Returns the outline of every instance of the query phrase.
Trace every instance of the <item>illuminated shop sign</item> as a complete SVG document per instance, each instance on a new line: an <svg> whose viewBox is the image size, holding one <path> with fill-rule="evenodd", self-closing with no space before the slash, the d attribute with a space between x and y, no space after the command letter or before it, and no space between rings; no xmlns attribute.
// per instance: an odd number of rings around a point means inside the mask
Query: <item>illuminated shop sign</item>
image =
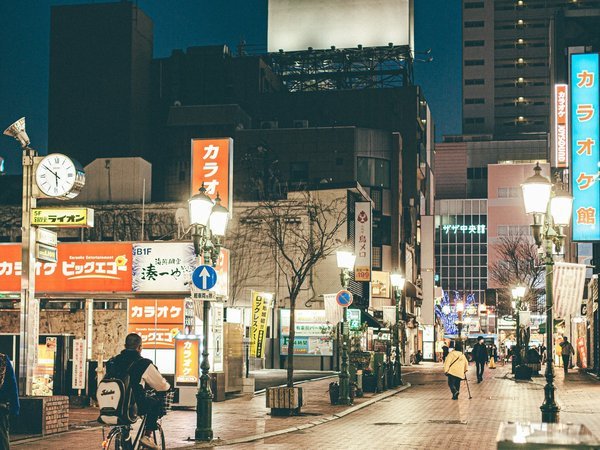
<svg viewBox="0 0 600 450"><path fill-rule="evenodd" d="M600 123L599 119L600 93L598 80L599 70L599 54L573 54L571 58L571 109L572 186L573 198L573 241L589 241L600 240L600 184L598 177L600 158Z"/></svg>
<svg viewBox="0 0 600 450"><path fill-rule="evenodd" d="M456 234L460 233L465 234L486 234L486 224L470 225L453 225L447 224L442 226L442 229L445 234Z"/></svg>
<svg viewBox="0 0 600 450"><path fill-rule="evenodd" d="M568 168L568 151L569 147L568 134L568 85L564 84L556 84L555 89L555 160L556 168Z"/></svg>

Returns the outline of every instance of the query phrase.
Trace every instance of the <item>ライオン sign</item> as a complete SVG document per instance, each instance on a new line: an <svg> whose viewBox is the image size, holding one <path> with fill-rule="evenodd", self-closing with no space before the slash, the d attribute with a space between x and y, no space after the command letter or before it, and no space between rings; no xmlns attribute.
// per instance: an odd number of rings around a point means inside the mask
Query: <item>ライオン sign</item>
<svg viewBox="0 0 600 450"><path fill-rule="evenodd" d="M573 224L572 228L574 241L595 241L600 240L600 187L599 173L600 153L600 118L599 60L599 54L571 54L570 72L571 76L571 123L572 169L571 174L573 197Z"/></svg>
<svg viewBox="0 0 600 450"><path fill-rule="evenodd" d="M32 210L31 219L31 225L51 227L61 227L65 228L74 227L94 227L94 210L90 208L45 208L41 209L37 208Z"/></svg>

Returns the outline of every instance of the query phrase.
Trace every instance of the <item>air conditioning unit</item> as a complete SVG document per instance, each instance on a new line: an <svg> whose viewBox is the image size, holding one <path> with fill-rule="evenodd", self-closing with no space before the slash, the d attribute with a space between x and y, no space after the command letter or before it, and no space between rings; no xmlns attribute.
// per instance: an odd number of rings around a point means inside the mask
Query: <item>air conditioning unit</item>
<svg viewBox="0 0 600 450"><path fill-rule="evenodd" d="M261 121L261 129L274 129L278 128L278 121Z"/></svg>
<svg viewBox="0 0 600 450"><path fill-rule="evenodd" d="M294 120L293 123L293 127L296 128L308 128L309 124L308 120Z"/></svg>

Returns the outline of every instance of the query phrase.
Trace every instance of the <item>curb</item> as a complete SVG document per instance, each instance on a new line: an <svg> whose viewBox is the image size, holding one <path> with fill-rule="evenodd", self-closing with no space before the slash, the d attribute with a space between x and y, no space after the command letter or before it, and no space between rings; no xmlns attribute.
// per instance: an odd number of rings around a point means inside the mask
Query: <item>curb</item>
<svg viewBox="0 0 600 450"><path fill-rule="evenodd" d="M356 405L332 415L321 418L305 424L265 433L261 434L225 440L216 439L211 442L199 443L180 448L184 449L193 449L210 448L220 446L232 445L251 442L303 430L309 429L325 423L340 419L346 416L387 398L391 397L411 387L411 383L406 383L405 385L386 392L374 397L363 403Z"/></svg>

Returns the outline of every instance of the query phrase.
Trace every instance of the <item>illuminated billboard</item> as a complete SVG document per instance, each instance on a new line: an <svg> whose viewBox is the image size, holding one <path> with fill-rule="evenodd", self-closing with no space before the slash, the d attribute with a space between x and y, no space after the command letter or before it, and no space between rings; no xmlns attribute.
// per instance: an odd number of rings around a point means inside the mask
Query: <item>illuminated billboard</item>
<svg viewBox="0 0 600 450"><path fill-rule="evenodd" d="M573 241L600 241L600 183L598 179L598 171L600 160L600 133L599 110L600 106L599 71L599 54L572 54L570 67L571 109L572 189L574 199L573 204Z"/></svg>
<svg viewBox="0 0 600 450"><path fill-rule="evenodd" d="M355 48L359 45L370 47L386 46L390 43L397 45L409 45L413 49L413 0L268 0L268 52L306 50L310 47L317 49L328 49L333 46L340 48Z"/></svg>

